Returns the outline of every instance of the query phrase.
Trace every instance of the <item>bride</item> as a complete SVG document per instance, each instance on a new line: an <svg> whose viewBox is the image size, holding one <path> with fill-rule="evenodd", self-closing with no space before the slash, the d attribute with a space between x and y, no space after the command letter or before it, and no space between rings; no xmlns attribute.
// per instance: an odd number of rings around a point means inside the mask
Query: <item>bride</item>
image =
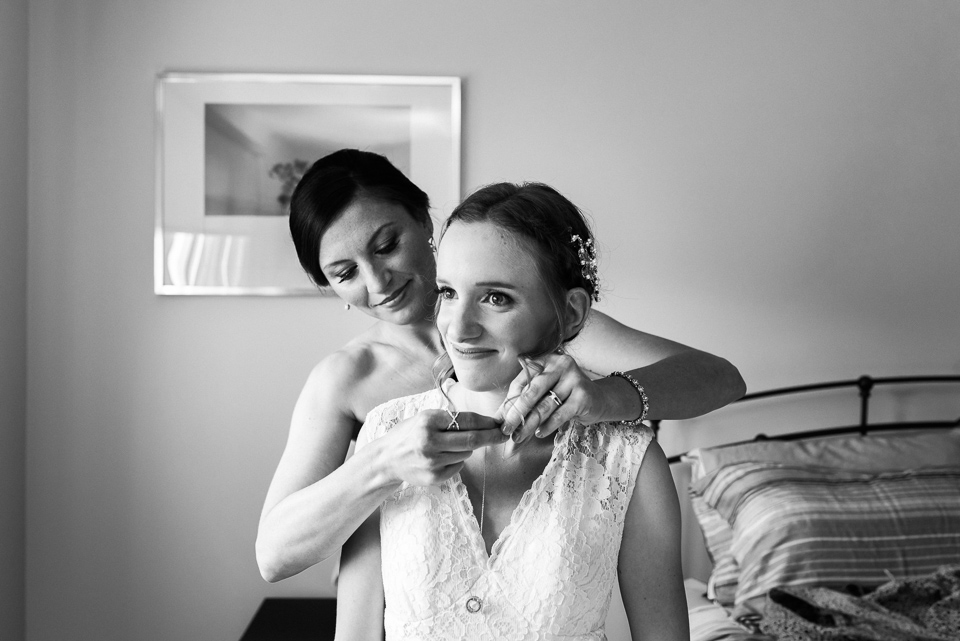
<svg viewBox="0 0 960 641"><path fill-rule="evenodd" d="M680 564L679 505L666 460L651 431L636 420L606 415L599 407L589 425L574 421L563 426L553 439L531 439L486 447L467 459L459 473L437 485L401 485L343 546L338 592L337 639L380 639L385 630L387 639L605 639L604 626L614 584L618 580L633 638L681 640L689 636ZM579 209L552 188L536 183L517 185L502 183L483 188L464 201L445 222L437 255L437 323L447 353L438 364L437 389L384 403L370 412L357 440L358 451L415 414L445 416L452 431L471 414L494 416L521 368L538 368L538 358L559 350L580 331L599 292L592 237ZM559 408L569 392L555 387L548 395ZM643 389L629 374L611 373L631 383L645 405Z"/></svg>

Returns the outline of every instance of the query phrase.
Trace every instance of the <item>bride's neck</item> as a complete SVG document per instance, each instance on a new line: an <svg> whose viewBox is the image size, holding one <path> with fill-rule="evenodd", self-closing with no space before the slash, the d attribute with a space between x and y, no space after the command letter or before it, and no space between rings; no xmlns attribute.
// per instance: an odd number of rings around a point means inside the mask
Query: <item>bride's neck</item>
<svg viewBox="0 0 960 641"><path fill-rule="evenodd" d="M451 387L449 393L458 411L467 411L489 416L494 415L506 396L506 390L497 390L480 392L468 389L463 383L454 383Z"/></svg>

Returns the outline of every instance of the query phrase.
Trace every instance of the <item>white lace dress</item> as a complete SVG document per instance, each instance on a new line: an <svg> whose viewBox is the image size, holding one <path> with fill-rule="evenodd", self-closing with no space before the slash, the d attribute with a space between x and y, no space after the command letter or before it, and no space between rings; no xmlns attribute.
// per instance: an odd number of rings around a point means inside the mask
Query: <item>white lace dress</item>
<svg viewBox="0 0 960 641"><path fill-rule="evenodd" d="M605 640L604 625L616 577L623 523L642 459L653 433L647 428L627 428L612 424L573 425L558 432L552 458L521 500L488 556L465 486L457 475L438 486L421 487L404 484L382 505L380 523L386 640L485 639ZM388 402L371 411L358 439L358 449L421 410L444 407L440 393L433 391Z"/></svg>

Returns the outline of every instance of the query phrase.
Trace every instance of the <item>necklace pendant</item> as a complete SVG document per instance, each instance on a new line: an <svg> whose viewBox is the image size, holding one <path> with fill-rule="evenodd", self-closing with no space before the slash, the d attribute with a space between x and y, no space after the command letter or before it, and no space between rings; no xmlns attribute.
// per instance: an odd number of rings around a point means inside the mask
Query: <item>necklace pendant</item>
<svg viewBox="0 0 960 641"><path fill-rule="evenodd" d="M476 596L472 596L466 601L465 606L466 609L470 614L479 612L482 608L483 602L481 598Z"/></svg>

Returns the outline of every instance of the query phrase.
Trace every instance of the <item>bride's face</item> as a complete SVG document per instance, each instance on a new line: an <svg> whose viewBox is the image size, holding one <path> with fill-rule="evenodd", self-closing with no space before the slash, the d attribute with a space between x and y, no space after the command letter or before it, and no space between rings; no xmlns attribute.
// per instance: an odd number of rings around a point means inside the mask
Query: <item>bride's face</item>
<svg viewBox="0 0 960 641"><path fill-rule="evenodd" d="M549 347L549 339L556 334L557 312L539 276L535 260L526 242L518 241L512 233L487 222L455 223L447 229L438 248L437 261L437 282L440 299L437 324L457 374L457 380L473 391L505 390L520 370L518 355L542 352Z"/></svg>

